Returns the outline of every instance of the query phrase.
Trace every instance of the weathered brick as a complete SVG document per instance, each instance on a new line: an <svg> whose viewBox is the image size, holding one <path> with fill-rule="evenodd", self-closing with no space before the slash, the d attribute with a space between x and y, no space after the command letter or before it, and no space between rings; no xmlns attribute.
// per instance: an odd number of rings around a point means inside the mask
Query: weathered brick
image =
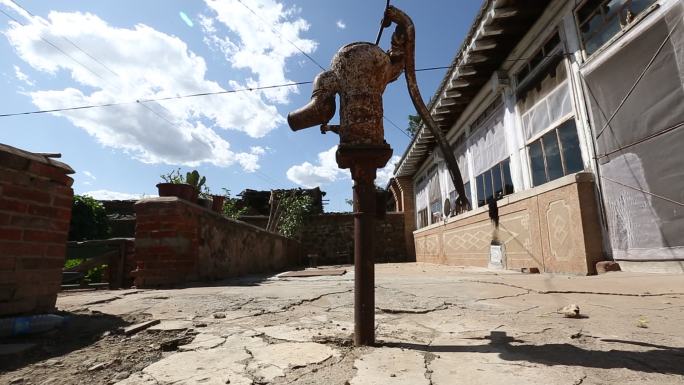
<svg viewBox="0 0 684 385"><path fill-rule="evenodd" d="M48 230L67 233L69 229L69 222L65 221L59 221L49 218L20 215L16 215L11 218L10 226L27 229L44 230Z"/></svg>
<svg viewBox="0 0 684 385"><path fill-rule="evenodd" d="M30 215L40 216L41 217L52 218L64 221L69 221L71 217L71 210L51 207L46 206L42 206L31 204L28 208L27 213Z"/></svg>
<svg viewBox="0 0 684 385"><path fill-rule="evenodd" d="M64 265L64 258L47 258L42 256L40 257L25 257L20 259L19 263L22 269L28 270L43 269L61 269Z"/></svg>
<svg viewBox="0 0 684 385"><path fill-rule="evenodd" d="M15 213L23 213L27 212L28 204L20 201L7 199L3 197L0 197L0 211L3 211Z"/></svg>
<svg viewBox="0 0 684 385"><path fill-rule="evenodd" d="M33 230L24 230L23 240L31 242L59 243L65 243L67 239L66 233L60 232L62 233L45 231Z"/></svg>
<svg viewBox="0 0 684 385"><path fill-rule="evenodd" d="M56 184L53 183L50 188L50 193L54 194L61 197L69 198L73 198L73 189L70 187L64 185L60 185Z"/></svg>
<svg viewBox="0 0 684 385"><path fill-rule="evenodd" d="M0 228L0 240L11 241L17 241L21 240L22 229L10 228Z"/></svg>
<svg viewBox="0 0 684 385"><path fill-rule="evenodd" d="M52 202L52 206L60 208L71 209L73 205L73 198L66 197L58 195L54 195Z"/></svg>
<svg viewBox="0 0 684 385"><path fill-rule="evenodd" d="M9 214L0 212L0 226L6 226L10 224L11 222L12 216Z"/></svg>
<svg viewBox="0 0 684 385"><path fill-rule="evenodd" d="M0 151L0 164L4 168L18 170L22 171L27 169L31 161L26 158L18 155L3 151Z"/></svg>
<svg viewBox="0 0 684 385"><path fill-rule="evenodd" d="M43 255L46 246L42 244L38 243L16 242L0 242L0 255L7 257L39 256Z"/></svg>
<svg viewBox="0 0 684 385"><path fill-rule="evenodd" d="M5 302L13 301L16 290L16 285L12 284L0 284L0 303Z"/></svg>
<svg viewBox="0 0 684 385"><path fill-rule="evenodd" d="M66 255L66 245L67 244L63 243L62 244L58 244L46 245L45 247L44 256L49 257L59 257L64 258Z"/></svg>
<svg viewBox="0 0 684 385"><path fill-rule="evenodd" d="M36 310L37 299L32 297L30 298L23 298L16 300L2 303L2 306L0 306L0 314L20 314L32 312Z"/></svg>
<svg viewBox="0 0 684 385"><path fill-rule="evenodd" d="M64 184L68 184L70 178L68 177L63 169L49 165L36 161L32 161L29 166L28 172L45 177L51 180Z"/></svg>
<svg viewBox="0 0 684 385"><path fill-rule="evenodd" d="M49 194L45 192L36 190L31 188L10 185L3 187L3 194L5 197L18 199L31 201L40 203L45 204L51 204L51 198Z"/></svg>
<svg viewBox="0 0 684 385"><path fill-rule="evenodd" d="M16 257L4 256L0 256L0 271L13 271L15 270L16 262Z"/></svg>

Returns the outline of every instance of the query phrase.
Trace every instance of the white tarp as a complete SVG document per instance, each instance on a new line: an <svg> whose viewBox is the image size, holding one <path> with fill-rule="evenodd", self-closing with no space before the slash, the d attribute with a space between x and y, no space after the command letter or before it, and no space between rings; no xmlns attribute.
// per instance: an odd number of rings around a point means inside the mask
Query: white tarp
<svg viewBox="0 0 684 385"><path fill-rule="evenodd" d="M457 160L457 164L459 168L462 178L464 184L469 182L469 173L466 154L466 144L465 142L460 145L454 150L454 154ZM448 197L450 193L455 190L454 184L448 171L445 164L444 166L445 170L446 190L446 194L443 195Z"/></svg>
<svg viewBox="0 0 684 385"><path fill-rule="evenodd" d="M499 107L492 116L475 129L473 133L467 141L472 155L473 174L476 176L489 169L509 156L507 149L505 135L503 120L503 108Z"/></svg>
<svg viewBox="0 0 684 385"><path fill-rule="evenodd" d="M522 116L523 126L526 141L530 140L554 124L559 122L573 113L569 84L566 80Z"/></svg>
<svg viewBox="0 0 684 385"><path fill-rule="evenodd" d="M671 3L670 9L661 9L648 16L622 39L632 41L620 41L621 47L606 50L601 57L594 58L583 71L591 113L594 136L603 128L611 115L618 111L611 123L597 140L597 146L604 200L612 250L614 259L639 260L663 260L684 258L684 129L684 27L683 23L684 5L680 1ZM624 105L618 110L620 104L664 41L662 50ZM676 29L669 40L667 34Z"/></svg>
<svg viewBox="0 0 684 385"><path fill-rule="evenodd" d="M416 206L416 212L420 211L427 208L428 204L427 187L428 184L426 179L423 179L416 187L416 198L415 202Z"/></svg>
<svg viewBox="0 0 684 385"><path fill-rule="evenodd" d="M429 184L428 188L429 200L430 204L436 201L441 203L442 199L439 174L436 169L433 173L429 175Z"/></svg>

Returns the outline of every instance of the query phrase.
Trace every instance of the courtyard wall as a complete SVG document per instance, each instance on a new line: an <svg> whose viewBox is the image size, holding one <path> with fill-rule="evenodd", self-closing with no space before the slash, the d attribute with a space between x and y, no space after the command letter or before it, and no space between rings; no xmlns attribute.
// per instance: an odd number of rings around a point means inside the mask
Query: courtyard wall
<svg viewBox="0 0 684 385"><path fill-rule="evenodd" d="M54 310L57 294L60 289L62 268L64 264L71 214L73 194L72 185L74 180L68 176L74 172L69 166L42 155L28 152L0 143L0 316L19 314L44 313Z"/></svg>
<svg viewBox="0 0 684 385"><path fill-rule="evenodd" d="M200 281L205 282L244 275L284 270L300 264L300 244L295 241L244 222L229 219L193 203L175 197L146 198L135 203L136 221L136 232L135 247L136 269L133 273L136 287L148 287L165 286Z"/></svg>

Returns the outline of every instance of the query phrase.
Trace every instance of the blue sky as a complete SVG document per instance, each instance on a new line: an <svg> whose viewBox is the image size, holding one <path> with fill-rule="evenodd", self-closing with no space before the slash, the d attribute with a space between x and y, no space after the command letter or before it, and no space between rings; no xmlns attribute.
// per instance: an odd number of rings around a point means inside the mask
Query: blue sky
<svg viewBox="0 0 684 385"><path fill-rule="evenodd" d="M0 13L0 114L224 90L311 80L322 70L293 46L290 41L325 67L340 46L356 41L369 41L375 38L384 5L383 0L257 0L183 1L163 0L131 1L55 1L15 0L36 17L26 14L9 0L0 0L0 8L23 24L19 25ZM0 118L0 142L32 151L63 153L63 160L76 169L74 188L76 193L92 192L99 197L125 197L129 194L155 194L160 175L180 166L184 170L199 169L215 192L227 187L234 195L246 188L261 189L321 186L330 201L325 211L348 211L352 183L347 172L335 169L334 148L339 138L334 134L321 135L318 128L292 133L284 120L288 112L309 102L311 85L297 87L122 106L59 114L45 114ZM417 68L449 65L479 9L480 1L432 1L398 0L391 2L413 17L417 31ZM404 129L408 115L414 112L403 77L387 88L384 103L386 116ZM418 79L425 100L431 98L445 71L419 72ZM385 135L396 156L401 156L410 139L386 122ZM382 46L387 49L391 30L384 33ZM383 182L392 173L390 167L379 174ZM46 40L61 48L68 56L48 44Z"/></svg>

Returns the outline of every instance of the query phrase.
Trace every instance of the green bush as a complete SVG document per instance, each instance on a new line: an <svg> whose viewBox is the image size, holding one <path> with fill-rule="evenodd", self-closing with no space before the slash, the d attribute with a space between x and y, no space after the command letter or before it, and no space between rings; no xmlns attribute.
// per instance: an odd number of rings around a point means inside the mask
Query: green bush
<svg viewBox="0 0 684 385"><path fill-rule="evenodd" d="M282 198L280 204L282 212L279 219L277 228L278 232L284 236L291 238L295 238L299 236L304 225L306 218L311 214L313 205L313 199L307 195L290 195Z"/></svg>
<svg viewBox="0 0 684 385"><path fill-rule="evenodd" d="M91 269L86 272L82 280L86 283L99 283L103 282L103 278L104 272L108 265L104 264L99 266L98 266ZM78 266L85 261L82 259L67 259L65 262L64 269L69 269Z"/></svg>
<svg viewBox="0 0 684 385"><path fill-rule="evenodd" d="M72 217L70 226L69 237L69 241L80 241L98 239L104 239L108 237L110 233L110 229L105 209L100 202L89 196L79 195L75 195L73 200L72 211Z"/></svg>
<svg viewBox="0 0 684 385"><path fill-rule="evenodd" d="M230 194L230 190L223 188L224 196L225 198L222 210L222 214L228 218L237 219L248 211L246 207L239 208L239 198L232 198Z"/></svg>

